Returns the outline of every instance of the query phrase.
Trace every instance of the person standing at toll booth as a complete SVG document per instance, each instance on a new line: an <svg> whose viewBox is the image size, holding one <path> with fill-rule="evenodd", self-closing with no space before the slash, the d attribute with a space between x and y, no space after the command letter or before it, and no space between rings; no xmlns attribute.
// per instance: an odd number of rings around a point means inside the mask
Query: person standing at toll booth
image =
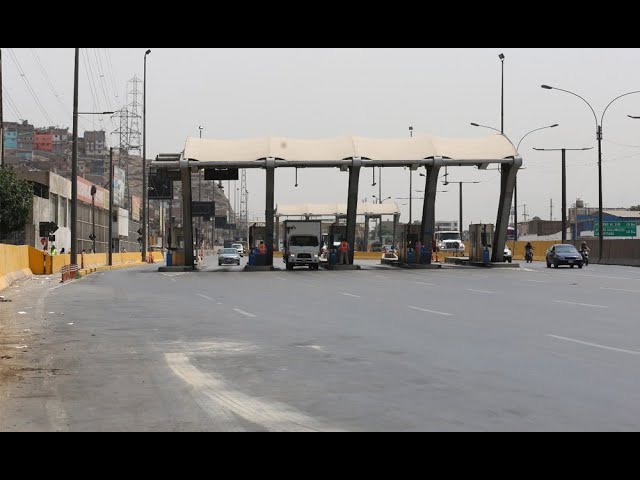
<svg viewBox="0 0 640 480"><path fill-rule="evenodd" d="M263 241L261 241L258 247L258 253L262 255L266 255L266 246Z"/></svg>
<svg viewBox="0 0 640 480"><path fill-rule="evenodd" d="M427 263L427 252L426 248L424 244L421 244L420 249L420 263Z"/></svg>
<svg viewBox="0 0 640 480"><path fill-rule="evenodd" d="M349 245L347 241L343 238L342 239L339 249L339 257L338 264L348 264L348 259Z"/></svg>

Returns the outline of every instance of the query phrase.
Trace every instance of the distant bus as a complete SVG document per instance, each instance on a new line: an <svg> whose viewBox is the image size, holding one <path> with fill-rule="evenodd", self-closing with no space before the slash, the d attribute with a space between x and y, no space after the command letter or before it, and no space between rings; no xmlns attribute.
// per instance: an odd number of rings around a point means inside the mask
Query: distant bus
<svg viewBox="0 0 640 480"><path fill-rule="evenodd" d="M516 230L514 227L510 226L507 229L507 240L516 240Z"/></svg>

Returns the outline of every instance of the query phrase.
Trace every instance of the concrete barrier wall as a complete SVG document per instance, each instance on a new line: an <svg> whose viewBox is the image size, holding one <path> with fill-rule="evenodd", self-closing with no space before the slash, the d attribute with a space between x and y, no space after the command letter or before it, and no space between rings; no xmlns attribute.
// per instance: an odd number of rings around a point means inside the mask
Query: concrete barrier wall
<svg viewBox="0 0 640 480"><path fill-rule="evenodd" d="M41 275L46 273L45 266L45 256L43 251L34 248L29 245L28 253L28 257L29 267L34 275Z"/></svg>
<svg viewBox="0 0 640 480"><path fill-rule="evenodd" d="M7 287L16 280L33 275L29 267L29 246L17 246L0 244L0 291Z"/></svg>

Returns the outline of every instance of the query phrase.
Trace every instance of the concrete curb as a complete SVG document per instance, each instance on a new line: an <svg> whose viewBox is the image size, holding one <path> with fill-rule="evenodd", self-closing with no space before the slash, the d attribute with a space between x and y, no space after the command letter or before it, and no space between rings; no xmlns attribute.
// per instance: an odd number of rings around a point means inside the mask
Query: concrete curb
<svg viewBox="0 0 640 480"><path fill-rule="evenodd" d="M109 270L139 266L147 265L147 262L135 262L137 263L132 263L115 265L111 266L107 265L103 266L97 266L88 268L80 269L78 271L77 277L80 278L95 272Z"/></svg>
<svg viewBox="0 0 640 480"><path fill-rule="evenodd" d="M4 289L9 287L10 285L16 281L33 276L33 274L29 268L7 273L4 275L0 275L0 291L4 290Z"/></svg>

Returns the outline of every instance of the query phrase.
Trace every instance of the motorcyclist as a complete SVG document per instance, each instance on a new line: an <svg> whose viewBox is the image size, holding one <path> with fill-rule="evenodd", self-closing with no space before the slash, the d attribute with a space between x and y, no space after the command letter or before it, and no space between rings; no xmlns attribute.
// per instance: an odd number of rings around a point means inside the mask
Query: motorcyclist
<svg viewBox="0 0 640 480"><path fill-rule="evenodd" d="M586 241L584 241L581 243L580 252L583 253L589 253L590 251L589 247L587 245Z"/></svg>
<svg viewBox="0 0 640 480"><path fill-rule="evenodd" d="M533 252L534 248L529 241L525 246L525 258L533 258Z"/></svg>

